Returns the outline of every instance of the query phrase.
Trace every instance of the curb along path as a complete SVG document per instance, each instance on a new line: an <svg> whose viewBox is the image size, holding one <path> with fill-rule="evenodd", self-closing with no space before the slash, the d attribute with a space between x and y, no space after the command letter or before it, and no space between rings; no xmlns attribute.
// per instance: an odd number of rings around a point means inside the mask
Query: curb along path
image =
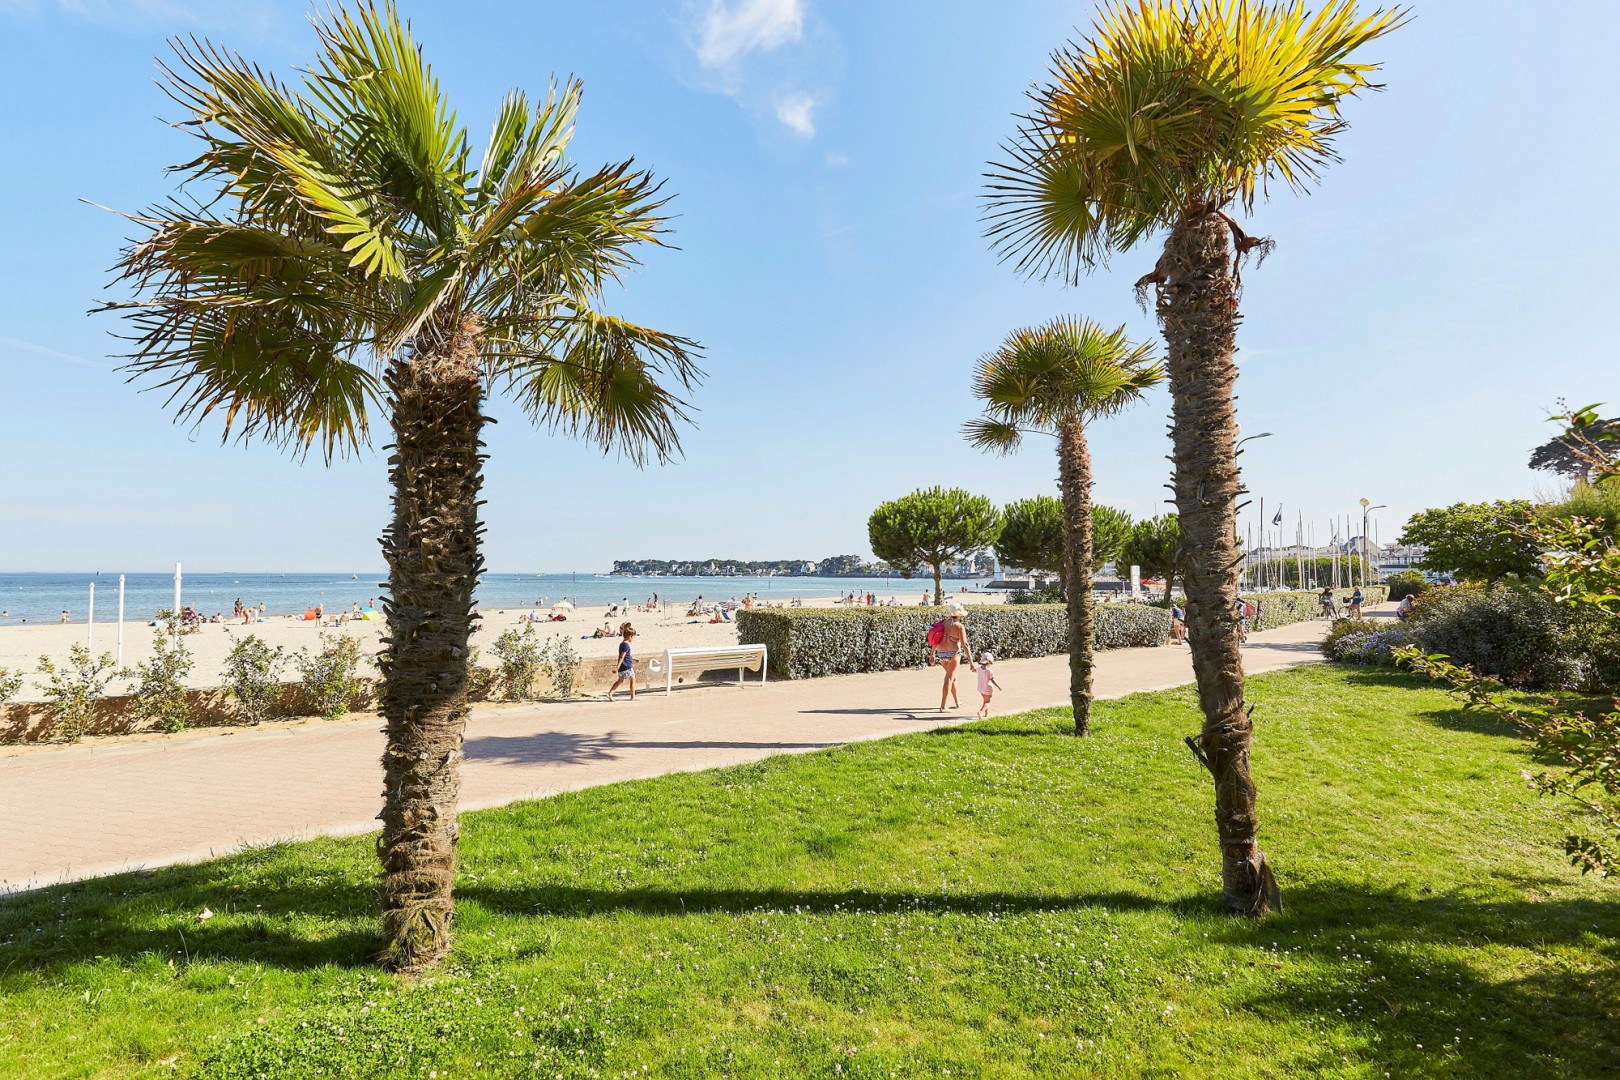
<svg viewBox="0 0 1620 1080"><path fill-rule="evenodd" d="M357 720L201 731L151 740L110 740L0 755L0 893L229 854L245 844L373 832L380 805L382 735L375 717ZM958 675L963 708L943 715L936 710L941 675L926 669L746 686L702 686L677 693L639 692L637 701L475 707L467 728L460 808L464 811L629 779L708 768L970 721L978 705L971 672ZM1096 657L1095 697L1113 698L1192 682L1187 648L1105 650ZM998 661L997 715L1068 703L1067 657ZM1312 620L1253 635L1243 652L1249 675L1315 662L1325 624Z"/></svg>

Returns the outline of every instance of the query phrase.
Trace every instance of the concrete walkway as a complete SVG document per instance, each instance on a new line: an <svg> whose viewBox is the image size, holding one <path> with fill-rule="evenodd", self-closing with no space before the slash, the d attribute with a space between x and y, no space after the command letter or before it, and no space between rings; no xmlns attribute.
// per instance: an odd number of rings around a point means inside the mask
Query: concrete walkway
<svg viewBox="0 0 1620 1080"><path fill-rule="evenodd" d="M311 722L94 741L68 747L9 748L0 755L0 893L229 854L246 843L372 832L380 806L382 734L375 718L336 722ZM634 701L478 706L467 727L461 806L466 811L622 780L697 770L972 720L979 703L972 674L959 674L962 708L943 715L936 710L941 677L937 670L913 670L747 686L701 686L674 693L644 692ZM1186 648L1110 650L1097 654L1096 697L1106 698L1181 685L1193 680ZM1067 657L998 661L997 715L1067 703ZM1245 669L1252 674L1314 662L1325 623L1305 622L1254 635L1245 650Z"/></svg>

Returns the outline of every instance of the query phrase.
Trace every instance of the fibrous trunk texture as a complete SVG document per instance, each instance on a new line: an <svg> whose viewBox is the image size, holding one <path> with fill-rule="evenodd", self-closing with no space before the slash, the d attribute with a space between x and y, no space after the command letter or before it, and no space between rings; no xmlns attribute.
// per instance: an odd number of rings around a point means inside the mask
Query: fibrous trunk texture
<svg viewBox="0 0 1620 1080"><path fill-rule="evenodd" d="M1071 700L1076 736L1089 735L1089 712L1092 699L1093 663L1093 631L1091 481L1090 459L1081 421L1074 419L1063 424L1059 434L1059 480L1064 520L1063 562L1067 610Z"/></svg>
<svg viewBox="0 0 1620 1080"><path fill-rule="evenodd" d="M380 883L387 964L399 971L414 972L436 963L449 950L457 837L457 800L467 706L468 650L475 588L480 571L478 510L481 475L482 388L476 353L477 326L469 321L453 327L424 330L410 356L393 361L386 374L394 438L389 464L394 516L381 541L389 572L384 649L380 658L380 710L386 722Z"/></svg>
<svg viewBox="0 0 1620 1080"><path fill-rule="evenodd" d="M1189 642L1205 727L1194 746L1214 778L1225 904L1233 910L1254 916L1281 906L1275 879L1257 840L1256 792L1249 766L1252 728L1245 704L1243 669L1235 607L1238 591L1235 516L1241 481L1236 461L1235 362L1238 287L1231 264L1232 245L1226 224L1214 213L1200 213L1181 220L1170 233L1158 269L1158 312L1166 339L1173 417L1174 490L1178 509Z"/></svg>
<svg viewBox="0 0 1620 1080"><path fill-rule="evenodd" d="M943 605L942 569L943 562L938 562L933 565L933 569L935 590L935 605Z"/></svg>

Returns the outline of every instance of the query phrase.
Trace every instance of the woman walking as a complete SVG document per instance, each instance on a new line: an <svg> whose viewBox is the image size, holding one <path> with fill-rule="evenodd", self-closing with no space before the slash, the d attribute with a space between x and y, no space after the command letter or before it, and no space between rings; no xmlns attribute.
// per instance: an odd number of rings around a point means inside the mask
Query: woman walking
<svg viewBox="0 0 1620 1080"><path fill-rule="evenodd" d="M931 663L938 662L944 671L940 710L945 713L948 700L950 709L960 707L955 679L958 666L963 658L968 658L969 665L972 670L971 652L966 633L961 621L965 609L953 602L948 609L943 620L941 641L936 645L931 645Z"/></svg>

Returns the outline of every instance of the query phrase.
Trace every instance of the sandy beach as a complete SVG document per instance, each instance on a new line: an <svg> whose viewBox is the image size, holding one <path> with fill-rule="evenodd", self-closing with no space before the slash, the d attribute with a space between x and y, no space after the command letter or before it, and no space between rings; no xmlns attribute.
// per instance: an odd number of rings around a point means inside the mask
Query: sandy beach
<svg viewBox="0 0 1620 1080"><path fill-rule="evenodd" d="M252 634L293 654L302 649L318 650L322 633L356 638L367 661L362 673L375 675L369 659L377 653L384 624L381 619L351 621L340 628L324 627L285 615L245 625L240 622L207 623L184 637L195 663L186 685L200 689L220 686L223 662L235 643ZM42 654L60 665L73 645L85 645L90 627L81 621L74 623L0 627L0 668L25 672L27 679L13 702L42 701L36 672ZM686 605L669 604L663 611L632 611L628 617L638 630L637 655L651 657L667 649L733 644L737 641L735 624L688 617ZM607 621L606 606L586 606L572 613L567 622L534 624L541 638L566 633L582 658L615 656L619 638L593 639L589 635ZM474 635L474 644L485 653L501 631L520 626L534 608L482 609L482 629ZM153 626L131 620L124 623L123 664L138 665L152 656ZM92 648L96 654L116 652L117 622L97 620ZM949 593L965 604L1000 604L1006 595L998 592ZM894 599L915 605L923 591L920 580ZM131 680L119 678L108 684L108 694L126 693ZM835 599L804 599L804 607L834 606ZM297 674L289 665L282 677L293 681ZM731 595L717 585L716 595ZM623 616L611 620L616 627ZM879 596L880 604L891 597Z"/></svg>

